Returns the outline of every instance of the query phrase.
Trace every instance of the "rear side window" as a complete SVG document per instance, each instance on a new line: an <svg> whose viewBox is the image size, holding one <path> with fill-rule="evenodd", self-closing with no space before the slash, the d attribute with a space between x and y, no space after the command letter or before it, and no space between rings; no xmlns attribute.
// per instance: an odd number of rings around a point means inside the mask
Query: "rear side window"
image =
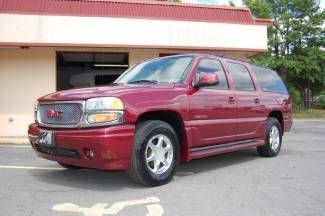
<svg viewBox="0 0 325 216"><path fill-rule="evenodd" d="M219 81L219 83L215 85L211 86L203 87L206 88L215 89L224 90L228 89L227 79L226 78L225 73L222 67L220 62L218 60L210 59L204 59L200 61L200 62L197 69L197 73L202 73L200 72L209 73L213 73L217 74Z"/></svg>
<svg viewBox="0 0 325 216"><path fill-rule="evenodd" d="M287 89L284 83L278 74L274 71L268 68L260 67L261 66L252 65L252 68L255 73L256 77L260 84L263 91L270 92L280 93L287 94Z"/></svg>
<svg viewBox="0 0 325 216"><path fill-rule="evenodd" d="M254 91L255 89L253 82L248 70L244 65L236 63L227 62L227 66L228 70L232 77L236 90L243 91Z"/></svg>

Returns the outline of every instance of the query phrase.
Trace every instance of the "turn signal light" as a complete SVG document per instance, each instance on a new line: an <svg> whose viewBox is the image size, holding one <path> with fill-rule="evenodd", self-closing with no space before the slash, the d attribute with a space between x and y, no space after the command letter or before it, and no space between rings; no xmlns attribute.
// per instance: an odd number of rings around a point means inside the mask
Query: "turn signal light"
<svg viewBox="0 0 325 216"><path fill-rule="evenodd" d="M94 114L89 114L87 118L88 123L92 124L95 123L102 123L114 121L118 120L118 114L116 113L96 113Z"/></svg>

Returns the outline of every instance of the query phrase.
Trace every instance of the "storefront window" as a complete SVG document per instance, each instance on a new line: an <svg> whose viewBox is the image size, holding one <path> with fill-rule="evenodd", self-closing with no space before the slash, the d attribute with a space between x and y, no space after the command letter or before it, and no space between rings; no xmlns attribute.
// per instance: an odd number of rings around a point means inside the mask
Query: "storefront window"
<svg viewBox="0 0 325 216"><path fill-rule="evenodd" d="M129 67L128 61L129 61L127 53L94 53L88 52L84 53L78 52L57 52L57 90L63 90L75 88L97 86L102 85L106 85L111 83L121 74Z"/></svg>

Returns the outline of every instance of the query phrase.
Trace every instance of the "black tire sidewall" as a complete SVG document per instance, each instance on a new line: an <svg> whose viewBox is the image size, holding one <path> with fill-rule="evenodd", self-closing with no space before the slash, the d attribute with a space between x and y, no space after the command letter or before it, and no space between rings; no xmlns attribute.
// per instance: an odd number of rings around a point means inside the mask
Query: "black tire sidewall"
<svg viewBox="0 0 325 216"><path fill-rule="evenodd" d="M176 134L172 128L172 127L167 124L168 123L163 123L151 128L151 127L145 128L149 130L143 132L145 132L145 133L141 142L141 147L139 153L141 170L143 170L142 175L145 181L150 185L161 185L166 183L170 181L174 174L175 170L176 167L179 161L179 147L178 140ZM164 173L158 175L151 172L148 168L146 162L145 153L149 140L154 136L159 134L162 134L168 137L171 141L172 146L173 150L173 160L171 165L168 170Z"/></svg>
<svg viewBox="0 0 325 216"><path fill-rule="evenodd" d="M265 141L267 148L268 151L271 156L275 156L278 155L281 149L282 143L282 129L280 124L278 120L274 118L269 118L266 132L266 136ZM276 126L279 132L279 137L280 141L279 148L278 146L277 151L274 151L271 147L271 143L270 145L269 139L271 128L274 126Z"/></svg>

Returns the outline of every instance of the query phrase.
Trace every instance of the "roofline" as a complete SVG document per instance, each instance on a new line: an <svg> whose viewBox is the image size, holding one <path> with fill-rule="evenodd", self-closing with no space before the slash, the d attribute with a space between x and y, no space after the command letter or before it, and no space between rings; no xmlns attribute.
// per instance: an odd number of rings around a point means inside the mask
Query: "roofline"
<svg viewBox="0 0 325 216"><path fill-rule="evenodd" d="M238 7L214 5L170 2L146 0L48 0L40 3L40 0L33 0L37 3L35 7L19 3L21 0L5 0L2 5L0 2L0 13L5 14L15 14L53 16L71 16L94 17L116 17L123 18L144 19L167 20L183 21L202 22L227 23L236 24L260 25L269 26L274 25L273 21L269 19L260 19L253 16L249 8L245 7ZM111 12L106 14L107 13L101 11L101 5L106 3L112 5L120 3L126 6L134 7L146 5L146 11L150 5L154 6L157 11L157 7L161 6L160 10L167 10L173 8L173 12L167 15L160 13L157 16L147 12L135 14L127 10L120 13ZM228 16L224 15L212 14L220 12L210 12L215 9L228 14ZM49 7L47 1L55 3L54 7ZM87 4L95 3L93 7L88 8ZM240 17L240 13L246 13L245 17ZM234 15L238 12L239 15L234 19ZM176 10L182 10L182 7L186 13ZM207 13L204 13L204 9L207 9ZM70 4L75 4L72 8ZM96 9L100 13L94 12ZM68 4L66 8L64 3ZM178 16L172 13L178 13ZM78 8L82 6L82 10ZM62 6L56 6L62 4Z"/></svg>
<svg viewBox="0 0 325 216"><path fill-rule="evenodd" d="M267 25L269 28L269 26L273 26L275 24L273 20L271 19L260 18L256 18L254 17L255 22L256 24Z"/></svg>
<svg viewBox="0 0 325 216"><path fill-rule="evenodd" d="M222 5L206 4L185 3L179 2L160 1L148 0L131 0L133 1L127 0L76 0L74 1L93 2L118 2L132 4L137 4L156 5L181 6L187 7L206 8L226 9L233 10L249 10L249 8L245 7L239 7ZM62 1L66 1L68 0L64 0Z"/></svg>

